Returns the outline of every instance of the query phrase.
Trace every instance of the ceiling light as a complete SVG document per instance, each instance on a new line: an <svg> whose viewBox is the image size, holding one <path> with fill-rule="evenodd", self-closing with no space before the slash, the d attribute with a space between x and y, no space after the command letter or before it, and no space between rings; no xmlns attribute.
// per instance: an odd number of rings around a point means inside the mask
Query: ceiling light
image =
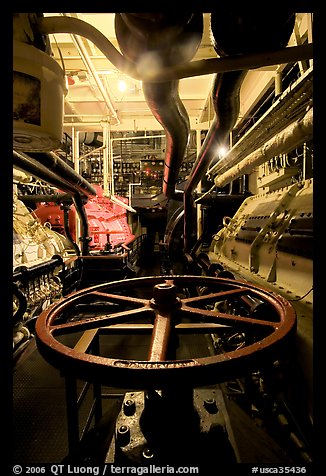
<svg viewBox="0 0 326 476"><path fill-rule="evenodd" d="M119 80L118 84L118 88L120 92L125 92L127 88L127 85L125 81L123 80Z"/></svg>

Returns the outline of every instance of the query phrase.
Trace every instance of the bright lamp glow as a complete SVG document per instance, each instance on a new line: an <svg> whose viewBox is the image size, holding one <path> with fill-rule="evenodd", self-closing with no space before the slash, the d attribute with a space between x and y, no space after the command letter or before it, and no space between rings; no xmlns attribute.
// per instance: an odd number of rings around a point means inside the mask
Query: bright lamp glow
<svg viewBox="0 0 326 476"><path fill-rule="evenodd" d="M218 149L218 153L220 157L224 157L222 156L226 155L227 151L227 148L224 146L220 146Z"/></svg>
<svg viewBox="0 0 326 476"><path fill-rule="evenodd" d="M127 88L127 85L125 81L123 80L119 80L118 84L118 88L120 92L125 92Z"/></svg>

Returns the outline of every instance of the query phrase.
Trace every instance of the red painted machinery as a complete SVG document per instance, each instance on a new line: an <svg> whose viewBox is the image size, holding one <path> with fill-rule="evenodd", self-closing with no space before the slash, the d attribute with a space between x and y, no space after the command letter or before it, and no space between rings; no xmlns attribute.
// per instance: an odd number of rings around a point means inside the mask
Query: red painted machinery
<svg viewBox="0 0 326 476"><path fill-rule="evenodd" d="M101 186L97 185L92 185L97 189L97 194L95 198L89 200L84 207L88 220L89 234L92 239L89 246L91 250L104 250L113 249L118 245L127 245L134 240L135 236L132 233L127 220L127 211L123 206L113 202L111 199L103 196L103 190ZM42 223L49 223L54 230L64 235L64 212L59 205L53 202L39 202L34 213L38 216ZM76 242L76 210L72 204L69 214L69 230L72 237ZM128 205L128 199L124 197L116 197L119 201Z"/></svg>

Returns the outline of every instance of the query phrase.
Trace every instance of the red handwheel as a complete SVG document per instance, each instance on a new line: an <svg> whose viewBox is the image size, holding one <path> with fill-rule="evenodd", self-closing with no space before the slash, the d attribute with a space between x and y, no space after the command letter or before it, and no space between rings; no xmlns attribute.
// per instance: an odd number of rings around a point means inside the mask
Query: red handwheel
<svg viewBox="0 0 326 476"><path fill-rule="evenodd" d="M74 373L77 377L89 381L97 380L114 387L142 389L153 388L158 389L173 385L196 387L225 381L240 375L246 370L275 357L293 335L296 327L296 314L291 304L280 295L242 281L222 278L195 276L157 276L117 281L94 286L71 294L51 306L40 315L36 323L36 340L40 352L48 362L61 370ZM117 325L129 332L138 326L149 329L152 335L146 360L138 360L111 358L79 351L62 343L59 338L65 334L89 330L105 330L107 334ZM243 335L242 344L205 357L176 360L170 359L171 336L179 333L212 334L230 337L236 335ZM95 308L98 312L90 317L85 317L85 309Z"/></svg>

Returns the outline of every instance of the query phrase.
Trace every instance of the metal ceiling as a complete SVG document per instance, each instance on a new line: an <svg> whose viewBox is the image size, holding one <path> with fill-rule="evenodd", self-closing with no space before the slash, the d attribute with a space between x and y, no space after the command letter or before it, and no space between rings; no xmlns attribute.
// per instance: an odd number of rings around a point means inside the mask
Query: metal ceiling
<svg viewBox="0 0 326 476"><path fill-rule="evenodd" d="M109 123L112 131L162 131L162 127L153 116L145 100L141 82L119 71L89 39L76 35L64 33L49 34L53 56L64 69L68 80L68 92L65 99L64 131L70 135L73 127L81 131L102 131L102 123ZM213 73L199 76L189 77L180 79L179 88L180 97L189 115L191 129L208 129L214 114L210 98L213 77ZM275 65L249 71L241 91L239 121L248 114L254 105L274 83L276 72L281 72L285 65ZM44 17L61 16L71 16L87 22L99 31L119 50L114 28L115 13L44 13ZM218 57L212 45L210 31L210 13L204 13L204 31L200 45L193 60L214 58ZM296 27L287 46L295 46L303 44L311 34L310 27L310 14L298 13L296 17ZM126 91L119 91L119 84L121 80L126 82Z"/></svg>
<svg viewBox="0 0 326 476"><path fill-rule="evenodd" d="M104 56L93 43L85 38L79 37L87 56L99 79L112 105L118 119L115 120L114 115L107 106L98 84L81 58L80 48L71 34L50 34L50 40L54 58L64 67L68 80L68 93L65 100L65 129L68 133L74 123L78 129L91 131L100 130L101 121L110 121L112 130L129 130L133 131L144 130L162 130L161 125L155 120L144 98L141 82L123 74ZM210 93L213 74L180 80L180 96L189 114L192 128L199 122L206 106L207 99ZM107 37L110 42L119 50L114 29L114 13L83 13L73 14L64 14L76 17L92 25ZM217 57L210 40L209 25L209 14L204 14L204 32L201 43L194 59ZM125 91L119 91L119 83L122 79L126 84ZM44 13L45 17L61 15L58 13Z"/></svg>

